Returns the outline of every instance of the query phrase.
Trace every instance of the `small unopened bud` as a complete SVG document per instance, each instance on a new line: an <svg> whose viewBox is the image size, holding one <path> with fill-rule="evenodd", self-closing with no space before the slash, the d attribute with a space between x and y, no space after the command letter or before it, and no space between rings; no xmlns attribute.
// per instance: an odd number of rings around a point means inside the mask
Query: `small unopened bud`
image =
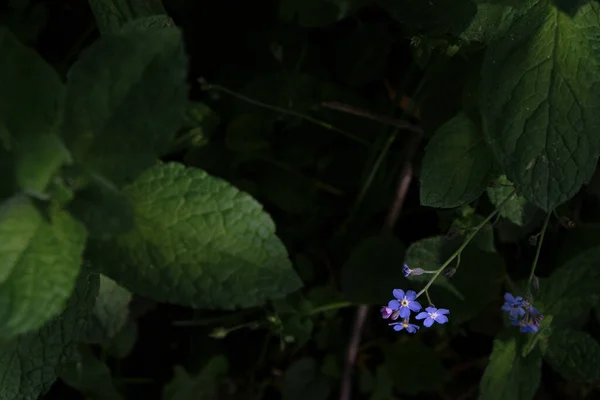
<svg viewBox="0 0 600 400"><path fill-rule="evenodd" d="M216 328L208 335L211 337L217 339L224 339L227 335L229 332L228 330L223 327L218 327L220 328Z"/></svg>
<svg viewBox="0 0 600 400"><path fill-rule="evenodd" d="M448 268L444 273L444 274L447 278L451 278L456 272L456 268Z"/></svg>
<svg viewBox="0 0 600 400"><path fill-rule="evenodd" d="M424 270L421 268L416 268L411 270L411 275L415 275L416 276L424 274Z"/></svg>
<svg viewBox="0 0 600 400"><path fill-rule="evenodd" d="M539 278L536 276L534 276L532 280L532 285L535 291L539 291Z"/></svg>

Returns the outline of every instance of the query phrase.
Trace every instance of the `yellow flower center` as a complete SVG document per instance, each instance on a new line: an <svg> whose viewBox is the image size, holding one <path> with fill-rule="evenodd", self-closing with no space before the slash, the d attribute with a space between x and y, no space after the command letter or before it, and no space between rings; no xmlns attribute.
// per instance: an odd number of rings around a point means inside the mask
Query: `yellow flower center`
<svg viewBox="0 0 600 400"><path fill-rule="evenodd" d="M405 299L404 298L401 302L401 306L406 307L408 307L409 303L409 301Z"/></svg>

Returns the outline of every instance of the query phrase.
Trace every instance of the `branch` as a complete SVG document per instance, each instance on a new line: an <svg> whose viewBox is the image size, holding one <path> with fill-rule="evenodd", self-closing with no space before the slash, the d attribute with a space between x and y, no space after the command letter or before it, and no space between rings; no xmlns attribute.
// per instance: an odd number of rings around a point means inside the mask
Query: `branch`
<svg viewBox="0 0 600 400"><path fill-rule="evenodd" d="M396 224L404 204L411 183L413 178L413 161L423 136L421 129L412 125L413 136L409 139L405 149L405 161L398 180L396 194L385 219L382 231L385 233L392 232ZM369 307L366 305L360 305L357 310L349 344L347 348L345 364L342 379L340 391L340 400L350 400L352 389L352 373L356 360L364 326L368 315ZM396 121L404 123L406 121Z"/></svg>
<svg viewBox="0 0 600 400"><path fill-rule="evenodd" d="M386 125L392 126L400 130L408 130L420 135L422 134L421 128L405 120L392 118L387 116L381 115L343 103L335 101L329 101L320 103L323 107L335 110L349 114L373 120Z"/></svg>

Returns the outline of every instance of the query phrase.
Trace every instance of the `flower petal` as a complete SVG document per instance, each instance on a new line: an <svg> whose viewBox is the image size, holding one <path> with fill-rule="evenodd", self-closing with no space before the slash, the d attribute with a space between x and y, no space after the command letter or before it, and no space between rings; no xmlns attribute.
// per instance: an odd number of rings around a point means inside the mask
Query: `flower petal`
<svg viewBox="0 0 600 400"><path fill-rule="evenodd" d="M405 307L401 307L400 310L400 317L403 318L408 318L410 316L410 312L409 308Z"/></svg>
<svg viewBox="0 0 600 400"><path fill-rule="evenodd" d="M418 320L424 319L429 317L429 314L426 312L422 312L418 314L415 318Z"/></svg>
<svg viewBox="0 0 600 400"><path fill-rule="evenodd" d="M504 298L506 301L507 302L511 303L515 301L515 300L514 296L510 293L505 293Z"/></svg>
<svg viewBox="0 0 600 400"><path fill-rule="evenodd" d="M431 314L437 311L438 310L434 307L427 307L426 310L429 314Z"/></svg>
<svg viewBox="0 0 600 400"><path fill-rule="evenodd" d="M448 314L451 312L447 309L445 309L441 308L437 310L437 314Z"/></svg>
<svg viewBox="0 0 600 400"><path fill-rule="evenodd" d="M412 290L408 290L405 295L407 300L412 301L416 299L416 292Z"/></svg>
<svg viewBox="0 0 600 400"><path fill-rule="evenodd" d="M426 327L430 327L432 326L434 322L433 318L429 317L430 318L425 319L424 323L422 324Z"/></svg>
<svg viewBox="0 0 600 400"><path fill-rule="evenodd" d="M399 301L395 300L391 300L388 304L388 306L386 306L392 310L398 310L400 308L400 304Z"/></svg>
<svg viewBox="0 0 600 400"><path fill-rule="evenodd" d="M408 305L408 308L413 311L416 312L420 311L422 307L421 306L419 302L415 301L410 301Z"/></svg>
<svg viewBox="0 0 600 400"><path fill-rule="evenodd" d="M448 322L448 318L444 315L441 315L439 313L435 320L440 324L443 324Z"/></svg>
<svg viewBox="0 0 600 400"><path fill-rule="evenodd" d="M393 295L396 299L401 300L404 298L405 294L403 290L401 289L394 289L393 291Z"/></svg>
<svg viewBox="0 0 600 400"><path fill-rule="evenodd" d="M393 328L395 331L401 331L404 327L400 324L396 324Z"/></svg>

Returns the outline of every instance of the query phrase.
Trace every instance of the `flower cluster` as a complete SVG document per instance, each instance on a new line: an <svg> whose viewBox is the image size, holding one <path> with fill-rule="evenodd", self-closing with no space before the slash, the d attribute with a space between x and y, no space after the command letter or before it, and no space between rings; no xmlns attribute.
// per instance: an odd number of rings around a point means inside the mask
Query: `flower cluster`
<svg viewBox="0 0 600 400"><path fill-rule="evenodd" d="M405 292L399 288L392 291L395 299L390 301L387 306L381 307L381 314L383 319L390 319L395 322L398 318L402 318L402 322L396 322L388 324L396 331L405 330L410 333L415 333L420 327L409 322L410 318L411 312L417 312L421 311L421 307L420 303L416 301L417 296L415 292L411 290ZM420 320L424 320L423 325L430 328L435 322L442 324L448 322L448 318L445 314L449 314L449 310L445 309L438 309L434 307L427 307L424 311L416 315L415 319Z"/></svg>
<svg viewBox="0 0 600 400"><path fill-rule="evenodd" d="M543 315L539 313L537 309L531 305L530 299L524 299L520 296L515 297L510 293L506 293L504 296L505 302L501 308L504 311L509 313L509 318L513 326L520 326L520 332L536 333L543 319Z"/></svg>

